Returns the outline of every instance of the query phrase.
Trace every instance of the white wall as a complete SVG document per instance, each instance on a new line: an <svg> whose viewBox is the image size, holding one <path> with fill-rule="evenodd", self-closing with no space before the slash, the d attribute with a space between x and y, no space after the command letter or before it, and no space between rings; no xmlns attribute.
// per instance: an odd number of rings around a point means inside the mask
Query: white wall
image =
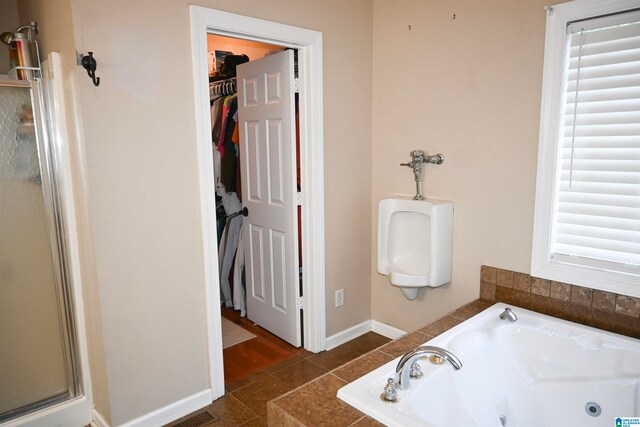
<svg viewBox="0 0 640 427"><path fill-rule="evenodd" d="M372 249L372 318L406 330L415 329L465 303L478 297L480 266L485 264L523 272L529 272L537 153L545 23L544 0L464 0L450 1L426 0L374 0L374 115L372 229L374 237L378 201L399 194L410 196L414 195L414 182L411 170L398 164L410 160L409 151L420 148L431 154L442 152L446 158L443 166L427 165L423 180L423 194L429 197L451 200L455 203L452 283L440 288L422 291L417 301L410 302L382 276L375 273L376 237Z"/></svg>

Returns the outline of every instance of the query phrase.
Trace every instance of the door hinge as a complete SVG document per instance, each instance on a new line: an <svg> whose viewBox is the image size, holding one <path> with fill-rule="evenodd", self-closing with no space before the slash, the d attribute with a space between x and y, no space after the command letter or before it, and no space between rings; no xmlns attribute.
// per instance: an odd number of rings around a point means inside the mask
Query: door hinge
<svg viewBox="0 0 640 427"><path fill-rule="evenodd" d="M302 196L301 192L297 192L296 195L296 206L301 206L302 204Z"/></svg>
<svg viewBox="0 0 640 427"><path fill-rule="evenodd" d="M294 78L294 93L299 93L300 91L299 82L299 78Z"/></svg>
<svg viewBox="0 0 640 427"><path fill-rule="evenodd" d="M297 301L296 306L298 309L303 309L304 307L304 302L303 297L298 297Z"/></svg>

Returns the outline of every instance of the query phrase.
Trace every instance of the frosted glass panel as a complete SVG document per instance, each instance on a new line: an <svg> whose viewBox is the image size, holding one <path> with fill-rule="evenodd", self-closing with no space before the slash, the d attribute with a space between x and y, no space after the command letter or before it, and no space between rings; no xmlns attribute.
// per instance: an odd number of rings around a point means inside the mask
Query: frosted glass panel
<svg viewBox="0 0 640 427"><path fill-rule="evenodd" d="M11 412L34 403L66 397L69 389L66 359L57 293L57 288L48 223L49 214L46 209L38 151L35 135L30 88L0 87L0 421L10 417Z"/></svg>

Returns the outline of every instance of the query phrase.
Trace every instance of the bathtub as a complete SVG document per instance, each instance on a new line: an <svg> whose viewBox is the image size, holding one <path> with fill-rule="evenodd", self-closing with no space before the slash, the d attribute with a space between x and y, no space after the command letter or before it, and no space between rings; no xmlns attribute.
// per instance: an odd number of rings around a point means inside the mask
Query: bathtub
<svg viewBox="0 0 640 427"><path fill-rule="evenodd" d="M455 370L451 364L435 365L426 360L419 361L424 375L421 380L411 380L411 389L399 392L400 400L396 403L383 402L380 397L388 378L393 377L398 358L338 390L339 398L387 426L417 426L470 427L615 426L617 417L640 417L640 340L630 338L547 316L509 305L518 318L513 324L500 320L499 316L508 305L498 303L428 342L428 344L445 348L458 357L462 364L461 370Z"/></svg>

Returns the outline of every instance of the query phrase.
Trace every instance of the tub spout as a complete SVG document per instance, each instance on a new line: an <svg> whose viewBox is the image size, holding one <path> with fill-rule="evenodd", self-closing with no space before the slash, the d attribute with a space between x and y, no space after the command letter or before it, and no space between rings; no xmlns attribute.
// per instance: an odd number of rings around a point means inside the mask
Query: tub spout
<svg viewBox="0 0 640 427"><path fill-rule="evenodd" d="M396 367L395 374L395 382L398 389L403 390L408 390L410 387L410 368L414 361L418 359L425 358L430 355L436 355L447 361L457 370L461 369L462 364L458 358L452 353L445 349L439 347L426 345L417 348L403 355Z"/></svg>
<svg viewBox="0 0 640 427"><path fill-rule="evenodd" d="M499 317L500 319L511 323L516 321L517 317L509 307L507 307L504 311Z"/></svg>

